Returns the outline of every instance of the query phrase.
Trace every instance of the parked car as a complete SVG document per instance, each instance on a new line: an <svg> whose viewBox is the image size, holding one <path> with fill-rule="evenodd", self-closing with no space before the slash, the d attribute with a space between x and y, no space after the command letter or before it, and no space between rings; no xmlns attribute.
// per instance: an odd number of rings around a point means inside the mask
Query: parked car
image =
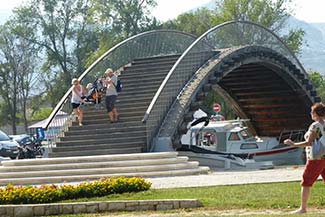
<svg viewBox="0 0 325 217"><path fill-rule="evenodd" d="M23 145L33 141L33 138L30 136L26 134L21 134L19 135L10 135L10 138L14 140L20 144L21 145Z"/></svg>
<svg viewBox="0 0 325 217"><path fill-rule="evenodd" d="M7 134L0 130L0 156L5 157L10 157L11 159L15 159L17 156L19 151L18 146L19 148L19 144L8 136Z"/></svg>

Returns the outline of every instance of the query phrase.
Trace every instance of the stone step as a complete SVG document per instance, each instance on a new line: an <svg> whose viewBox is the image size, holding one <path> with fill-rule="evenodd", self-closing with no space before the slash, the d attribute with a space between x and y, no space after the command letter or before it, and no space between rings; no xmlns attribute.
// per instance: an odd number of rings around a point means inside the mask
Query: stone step
<svg viewBox="0 0 325 217"><path fill-rule="evenodd" d="M158 64L158 63L166 61L173 60L176 62L177 60L180 56L181 55L169 55L165 56L160 56L156 57L144 58L134 59L132 62L133 65L142 64L148 64L153 63L154 65L154 63Z"/></svg>
<svg viewBox="0 0 325 217"><path fill-rule="evenodd" d="M35 177L25 178L20 179L18 178L10 178L0 179L0 185L5 186L9 184L18 185L30 185L56 183L78 182L96 180L101 178L125 176L126 177L154 177L177 176L201 174L207 173L210 169L207 167L198 167L200 168L172 170L158 171L133 172L127 173L120 172L112 174L107 174L87 175L63 176L45 177L41 177L33 178Z"/></svg>
<svg viewBox="0 0 325 217"><path fill-rule="evenodd" d="M3 161L0 170L0 185L3 186L10 184L17 185L33 185L88 181L108 177L124 176L131 177L152 177L165 176L190 175L209 172L209 168L205 167L200 167L197 161L189 162L187 157L178 157L178 152L158 152L154 153L115 154L107 155L86 156L72 157L65 157L34 159ZM87 153L88 151L82 151Z"/></svg>
<svg viewBox="0 0 325 217"><path fill-rule="evenodd" d="M117 125L119 122L124 123L136 121L140 123L143 117L143 115L137 114L139 115L129 116L130 117L124 116L120 116L119 121L116 123L110 123L108 116L98 119L87 119L83 120L83 123L85 125L81 127L87 127L88 125L101 124L108 123L112 125ZM78 123L77 122L73 122L73 125L78 125Z"/></svg>
<svg viewBox="0 0 325 217"><path fill-rule="evenodd" d="M141 101L146 100L151 101L155 94L155 90L154 92L143 94L144 93L137 94L136 92L127 94L121 93L123 94L118 95L118 99L120 103L121 102L131 99L135 99L135 98L139 100L137 101Z"/></svg>
<svg viewBox="0 0 325 217"><path fill-rule="evenodd" d="M111 127L95 129L91 130L92 133L99 134L103 134L109 132L109 133L122 132L140 131L145 132L146 129L144 125L140 125L140 126L127 127L119 128L109 128ZM88 133L89 131L88 129L77 127L79 128L74 128L77 129L72 131L72 130L65 132L64 133L65 136L73 136L84 135Z"/></svg>
<svg viewBox="0 0 325 217"><path fill-rule="evenodd" d="M96 107L92 105L93 106L85 106L83 110L85 115L89 115L103 113L107 114L107 109L106 111L105 105L102 105L96 108ZM137 105L130 107L119 107L119 113L126 113L131 111L131 112L140 110L144 110L145 111L147 109L148 105L144 104L142 105Z"/></svg>
<svg viewBox="0 0 325 217"><path fill-rule="evenodd" d="M128 85L123 87L122 93L125 94L131 94L135 92L146 91L152 92L156 92L157 91L159 87L162 82L163 81L151 83L145 85L139 86L138 84L138 86L134 83Z"/></svg>
<svg viewBox="0 0 325 217"><path fill-rule="evenodd" d="M138 79L144 80L152 78L162 79L167 75L169 70L158 70L155 72L149 72L147 71L141 72L141 76L139 76L138 72L133 72L130 67L130 69L127 71L130 73L125 72L121 75L119 77L123 83L126 82L128 82L136 79L140 80Z"/></svg>
<svg viewBox="0 0 325 217"><path fill-rule="evenodd" d="M142 122L137 120L138 121L121 121L112 124L108 121L104 123L99 123L89 124L85 126L80 127L76 123L72 123L75 125L69 127L69 130L76 131L85 129L92 130L108 128L112 129L123 128L138 126L143 126L143 124Z"/></svg>
<svg viewBox="0 0 325 217"><path fill-rule="evenodd" d="M49 153L49 157L62 157L81 156L88 156L105 155L120 154L124 154L129 153L127 154L135 153L139 153L143 152L143 148L141 147L130 147L132 148L124 147L118 147L120 148L111 149L113 148L108 149L104 149L84 150L79 150L76 148L72 151L56 152L55 150L57 149L53 148L53 152Z"/></svg>
<svg viewBox="0 0 325 217"><path fill-rule="evenodd" d="M139 72L133 71L133 67L131 72L131 70L128 72L136 73L139 75L129 74L126 73L120 76L119 77L124 86L124 84L126 84L136 82L140 80L145 81L158 80L163 80L167 74L169 70L164 70L162 69L158 70L157 68L156 72L154 71L151 73L144 73L143 71ZM166 68L165 66L164 68ZM139 76L140 75L142 76Z"/></svg>
<svg viewBox="0 0 325 217"><path fill-rule="evenodd" d="M91 150L89 151L96 150L106 150L113 149L136 148L140 148L144 147L145 143L141 143L134 141L136 142L127 142L121 143L123 142L118 143L114 143L98 144L83 145L77 146L76 145L72 146L58 146L53 148L53 152L57 153L60 152L64 152L80 150L84 151L87 150Z"/></svg>
<svg viewBox="0 0 325 217"><path fill-rule="evenodd" d="M146 63L150 62L165 61L169 59L175 59L175 61L182 55L180 54L171 54L173 55L168 55L158 56L146 58L137 58L132 61L132 63L142 63L140 62Z"/></svg>
<svg viewBox="0 0 325 217"><path fill-rule="evenodd" d="M56 144L57 147L68 146L77 146L86 145L103 144L118 143L137 142L141 143L146 142L146 138L147 139L145 135L140 135L142 136L125 137L117 138L97 138L81 140L65 141L58 141Z"/></svg>
<svg viewBox="0 0 325 217"><path fill-rule="evenodd" d="M175 158L178 156L178 152L155 152L151 153L144 153L130 154L108 155L95 156L75 157L54 158L28 159L20 160L2 161L1 163L3 167L13 166L42 165L56 164L79 163L86 163L99 162L106 161L104 162L113 161L139 160L137 161L152 159L158 159Z"/></svg>
<svg viewBox="0 0 325 217"><path fill-rule="evenodd" d="M158 171L174 170L185 169L190 169L197 168L199 164L198 162L187 162L183 163L179 163L159 165L140 165L136 167L132 166L114 167L91 168L79 169L74 169L54 170L32 171L27 171L11 173L11 172L0 173L0 179L21 178L27 178L31 177L35 178L40 177L67 176L86 175L84 176L90 175L94 175L111 174L113 175L117 173L149 172Z"/></svg>
<svg viewBox="0 0 325 217"><path fill-rule="evenodd" d="M60 141L82 141L92 139L100 139L113 138L130 137L136 137L143 136L145 135L145 131L141 131L119 132L109 132L99 134L95 132L89 131L88 134L78 135L69 136L65 136L60 138Z"/></svg>
<svg viewBox="0 0 325 217"><path fill-rule="evenodd" d="M67 168L76 169L99 168L104 168L132 166L158 165L183 163L187 162L189 158L186 156L179 156L177 157L169 158L165 158L134 160L115 160L109 161L87 162L69 163L51 164L46 164L46 168L44 165L28 165L10 166L0 167L0 172L3 173L24 172L29 171L29 172L33 171L56 170L66 170Z"/></svg>
<svg viewBox="0 0 325 217"><path fill-rule="evenodd" d="M84 116L83 120L89 120L89 121L97 119L107 119L108 117L107 111L103 109L101 111L89 113L84 112ZM145 112L145 110L133 109L131 109L127 111L119 109L118 111L119 113L119 117L124 119L125 118L135 116L143 116Z"/></svg>

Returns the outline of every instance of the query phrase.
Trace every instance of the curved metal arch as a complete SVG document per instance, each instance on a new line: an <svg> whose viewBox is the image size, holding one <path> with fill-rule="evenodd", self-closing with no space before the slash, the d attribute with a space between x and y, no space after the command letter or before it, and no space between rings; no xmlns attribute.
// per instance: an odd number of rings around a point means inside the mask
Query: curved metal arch
<svg viewBox="0 0 325 217"><path fill-rule="evenodd" d="M178 66L184 58L197 44L201 42L203 38L207 36L210 33L218 29L228 25L239 23L248 24L259 27L265 30L276 38L284 47L294 59L297 63L299 67L306 76L307 74L304 68L300 62L294 54L289 48L281 39L280 37L275 34L275 33L263 26L259 24L253 22L247 21L229 21L224 23L223 23L216 26L210 29L204 33L198 38L189 46L175 63L167 75L159 88L156 93L146 111L144 117L142 121L144 123L147 121L154 106L157 101L159 96L160 96L163 89Z"/></svg>
<svg viewBox="0 0 325 217"><path fill-rule="evenodd" d="M141 33L126 39L118 44L111 48L102 55L85 70L78 78L79 82L105 58L119 48L127 43L131 41L151 34L162 33L166 32L169 33L174 33L190 37L194 40L198 37L194 35L189 33L188 33L176 30L161 29L163 30L154 30ZM61 99L52 112L47 120L42 127L46 131L52 121L59 111L64 103L68 100L68 98L72 91L73 87L71 87L65 94Z"/></svg>
<svg viewBox="0 0 325 217"><path fill-rule="evenodd" d="M211 28L194 41L184 52L181 56L176 62L168 73L154 96L145 113L142 122L146 123L147 133L147 142L149 147L150 145L159 130L158 125L162 124L164 118L162 115L166 114L170 108L170 106L173 102L179 93L174 91L173 95L164 96L164 92L165 88L167 92L169 81L173 76L177 77L176 73L179 66L181 68L183 60L190 55L192 50L196 50L194 48L199 45L200 42L204 41L204 38L214 31L223 27L224 27L236 24L246 24L250 26L258 27L258 30L262 30L274 37L275 41L278 41L281 49L284 49L285 53L284 56L289 57L294 60L295 64L299 67L303 74L308 75L297 58L292 52L277 35L270 30L259 24L254 23L249 21L229 21ZM160 117L151 120L150 115L155 112L160 114ZM180 76L182 77L190 76L195 72L191 71L191 73L187 72L186 76L182 75ZM180 85L186 85L186 80L185 83ZM249 43L253 45L257 43ZM219 49L216 46L215 49ZM182 84L182 81L178 82ZM160 111L154 111L158 109Z"/></svg>
<svg viewBox="0 0 325 217"><path fill-rule="evenodd" d="M192 103L196 101L196 96L204 89L204 85L208 84L212 85L212 89L217 89L217 92L230 103L236 113L242 118L249 119L245 112L234 98L227 93L220 85L220 81L229 74L236 69L248 64L256 63L259 64L265 62L279 68L275 72L273 67L269 69L279 76L290 86L292 91L297 88L303 91L308 95L309 89L304 89L308 84L304 83L296 78L297 74L293 74L296 68L295 66L286 67L285 61L278 62L281 59L273 59L271 49L269 55L265 56L267 49L266 50L261 47L259 58L262 58L256 60L256 55L251 54L254 53L249 47L251 55L247 55L246 48L242 48L226 51L224 51L226 55L220 55L222 58L217 57L212 59L206 64L200 68L196 74L192 76L192 77L186 85L186 87L174 102L170 111L167 115L159 132L157 137L166 138L170 138L174 137L178 127L183 130L189 120L182 118L186 117L188 112L191 113L190 108ZM301 98L301 102L307 108L309 108L310 104L316 101L315 95L312 101L307 101L313 97L309 96L308 98ZM290 76L291 81L296 85L290 85L288 81L281 74L284 69L287 75ZM216 83L211 83L209 79L212 76L216 76L217 73ZM240 57L238 64L232 61L233 59ZM249 128L255 132L256 131L253 125L249 124ZM264 68L269 66L262 64ZM309 120L308 113L307 115L307 120ZM308 121L302 123L308 124ZM198 78L200 82L196 82ZM177 144L178 140L174 143ZM180 135L179 133L176 137Z"/></svg>

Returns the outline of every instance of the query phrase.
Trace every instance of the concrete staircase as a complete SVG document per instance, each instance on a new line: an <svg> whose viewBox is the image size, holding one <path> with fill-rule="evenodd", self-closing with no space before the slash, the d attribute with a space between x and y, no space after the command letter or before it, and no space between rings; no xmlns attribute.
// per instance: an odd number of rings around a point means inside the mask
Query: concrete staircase
<svg viewBox="0 0 325 217"><path fill-rule="evenodd" d="M93 155L121 154L126 153L138 153L146 151L146 134L145 127L141 121L146 110L155 93L166 75L178 58L178 55L172 55L166 56L134 60L130 66L125 67L120 77L123 84L123 89L118 98L116 106L120 115L120 119L118 123L111 124L108 119L108 115L104 106L104 99L101 107L97 109L92 105L85 106L84 111L84 126L80 127L74 122L55 145L48 157L88 156Z"/></svg>
<svg viewBox="0 0 325 217"><path fill-rule="evenodd" d="M75 157L51 158L19 160L3 161L0 170L0 186L4 186L9 184L18 185L33 185L51 183L78 182L98 179L103 177L122 176L133 177L131 176L144 177L175 176L186 175L190 175L202 173L208 173L209 167L199 167L198 162L189 162L187 157L180 157L177 152L159 152L157 153L147 153L125 154L91 156Z"/></svg>

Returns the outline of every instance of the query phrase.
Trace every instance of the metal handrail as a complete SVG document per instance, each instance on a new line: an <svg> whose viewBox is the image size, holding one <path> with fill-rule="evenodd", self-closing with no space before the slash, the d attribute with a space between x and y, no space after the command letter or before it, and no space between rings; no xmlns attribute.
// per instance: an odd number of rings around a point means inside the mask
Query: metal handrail
<svg viewBox="0 0 325 217"><path fill-rule="evenodd" d="M175 33L191 37L193 40L197 38L195 35L175 30L169 30L164 29L160 30L153 30L138 34L127 39L119 43L110 49L101 56L93 63L79 76L78 80L80 81L92 70L105 58L112 53L117 49L130 41L131 41L138 38L152 34L161 33L159 32ZM51 113L49 117L42 127L45 130L47 130L50 124L59 111L66 101L71 93L73 88L73 86L69 88L69 89L61 99Z"/></svg>
<svg viewBox="0 0 325 217"><path fill-rule="evenodd" d="M192 48L196 45L205 37L211 32L216 30L217 29L231 24L240 23L249 24L257 26L267 31L277 38L292 56L296 61L304 74L307 75L307 74L304 68L300 62L295 55L289 48L281 39L281 38L274 33L270 30L263 26L259 24L248 21L229 21L222 24L220 24L210 29L204 33L198 38L189 46L175 63L166 76L161 85L154 96L151 102L146 111L142 121L144 123L146 123L155 104L163 89L166 85L169 79L177 67L186 55L190 52Z"/></svg>

